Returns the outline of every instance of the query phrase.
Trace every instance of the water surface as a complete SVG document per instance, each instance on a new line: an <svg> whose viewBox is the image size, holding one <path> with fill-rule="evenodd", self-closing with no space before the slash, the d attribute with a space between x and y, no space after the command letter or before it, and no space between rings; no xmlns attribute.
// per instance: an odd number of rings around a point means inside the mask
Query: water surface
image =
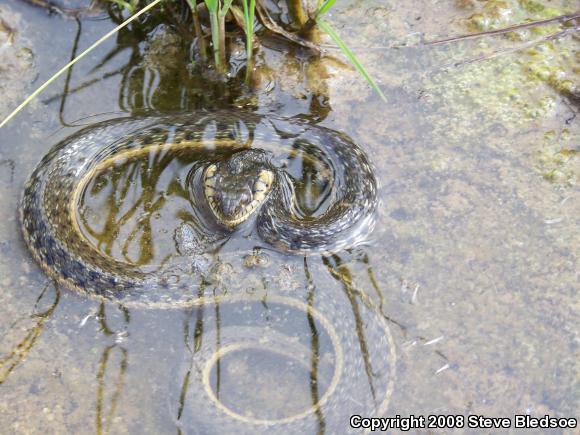
<svg viewBox="0 0 580 435"><path fill-rule="evenodd" d="M105 433L220 433L203 417L214 412L225 421L246 429L247 419L284 421L314 408L331 386L338 355L332 339L334 329L354 362L341 376L364 380L354 392L358 402L330 401L305 417L311 432L339 433L341 415L345 433L351 411L385 415L476 414L499 418L522 414L578 417L580 413L578 311L580 225L578 87L578 34L569 34L545 44L513 52L513 48L563 29L552 25L540 31L429 47L420 42L573 11L576 2L564 0L533 3L551 8L529 7L529 2L339 1L328 19L355 50L389 98L385 105L333 49L321 58L266 36L259 50L253 94L243 88L243 39L232 41L232 78L227 83L192 61L192 41L179 36L177 28L151 20L129 28L88 56L0 132L0 426L10 432ZM298 116L349 135L371 158L380 187L378 224L368 245L329 257L288 257L271 252L267 267L254 266L251 245L216 271L215 291L250 295L246 305L234 301L181 310L144 310L103 303L56 286L43 274L24 247L17 218L17 204L26 178L52 145L86 125L119 116L215 109L236 106L265 115ZM16 30L14 40L5 35L0 50L9 72L0 72L0 81L12 92L0 107L2 116L77 51L114 26L110 19L65 20L13 0L0 3L1 18ZM228 348L246 328L254 334L270 324L270 340L279 351L263 355L259 340ZM227 350L219 366L209 356L218 344ZM279 316L269 299L293 300ZM321 318L307 314L309 304L321 312ZM507 50L494 58L470 62L498 51Z"/></svg>

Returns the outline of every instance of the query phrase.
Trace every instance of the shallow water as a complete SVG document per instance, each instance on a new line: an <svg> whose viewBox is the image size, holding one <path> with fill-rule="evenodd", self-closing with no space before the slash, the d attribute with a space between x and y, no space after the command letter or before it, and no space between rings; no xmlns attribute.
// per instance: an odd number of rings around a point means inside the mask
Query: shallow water
<svg viewBox="0 0 580 435"><path fill-rule="evenodd" d="M423 46L419 42L472 31L475 26L516 23L556 12L522 7L527 2L396 2L341 0L328 19L355 50L389 98L385 105L333 50L321 59L272 38L265 38L259 51L253 95L240 88L243 60L242 41L234 41L230 84L191 63L191 41L181 39L173 29L150 20L121 33L78 64L67 79L59 79L0 133L0 426L5 432L218 433L232 427L242 431L268 430L268 425L251 426L254 420L278 421L279 429L333 433L347 432L349 414L384 415L477 414L489 417L537 416L578 417L580 413L578 314L580 223L578 98L578 34L569 34L542 46L470 63L499 49L510 49L543 35L536 33L474 40L439 46ZM369 243L349 253L304 259L270 253L262 267L249 247L216 268L213 284L220 301L182 310L148 310L103 303L53 285L31 258L20 235L16 208L26 178L50 147L87 124L128 114L167 113L236 106L265 115L297 116L349 135L371 158L380 187L379 220ZM0 105L2 116L70 57L77 34L79 50L113 27L109 19L85 19L79 24L11 0L0 3L1 16L17 33L1 40L0 55L11 73L0 72L0 84L12 92ZM564 14L574 11L575 1L542 2ZM337 390L331 388L341 349L346 356ZM273 351L265 358L263 342L239 338L259 336L261 330ZM216 347L226 349L219 364L212 360ZM351 396L340 391L352 384ZM561 30L551 25L546 34ZM242 304L234 297L248 295Z"/></svg>

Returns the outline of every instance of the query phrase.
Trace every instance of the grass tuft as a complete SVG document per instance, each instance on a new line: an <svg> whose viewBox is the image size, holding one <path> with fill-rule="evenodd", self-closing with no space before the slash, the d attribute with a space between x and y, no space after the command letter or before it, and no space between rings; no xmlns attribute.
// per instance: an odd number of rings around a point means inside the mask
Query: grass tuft
<svg viewBox="0 0 580 435"><path fill-rule="evenodd" d="M126 9L132 15L122 23L99 39L59 70L40 86L0 123L0 129L25 107L39 94L72 66L106 40L164 0L154 0L138 12L133 15L138 5L138 0L110 0ZM234 0L203 0L210 14L210 23L216 67L219 71L223 71L225 67L225 35L224 20ZM337 0L318 0L318 7L313 21L317 23L323 31L330 36L357 70L366 80L383 101L388 101L377 84L341 38L321 16L333 7ZM253 36L255 25L255 14L256 0L240 0L243 7L244 31L246 36L247 66L246 80L248 80L253 60ZM196 1L188 0L191 7L195 10Z"/></svg>

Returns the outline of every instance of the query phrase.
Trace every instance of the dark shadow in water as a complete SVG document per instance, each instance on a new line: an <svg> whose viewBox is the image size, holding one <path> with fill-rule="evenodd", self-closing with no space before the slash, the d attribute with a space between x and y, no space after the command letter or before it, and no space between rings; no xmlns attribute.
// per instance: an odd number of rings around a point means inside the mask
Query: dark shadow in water
<svg viewBox="0 0 580 435"><path fill-rule="evenodd" d="M105 347L98 366L97 378L96 421L96 431L97 435L108 433L112 427L114 417L125 381L125 377L128 364L128 350L115 344ZM112 391L109 401L109 406L107 411L106 407L106 392L108 388L106 379L106 375L109 370L109 362L116 349L120 355L117 378L113 380Z"/></svg>
<svg viewBox="0 0 580 435"><path fill-rule="evenodd" d="M56 285L49 281L44 287L36 301L31 314L14 322L9 329L14 328L20 321L32 319L34 324L26 330L26 334L22 340L6 355L0 357L0 385L5 381L16 367L24 360L39 338L44 328L45 322L50 319L56 308L60 299L60 289ZM44 311L36 312L44 298L49 288L54 288L54 301Z"/></svg>
<svg viewBox="0 0 580 435"><path fill-rule="evenodd" d="M216 321L216 351L219 352L221 348L221 327L220 304L217 298L214 302ZM216 360L216 396L219 400L220 393L221 379L221 359Z"/></svg>
<svg viewBox="0 0 580 435"><path fill-rule="evenodd" d="M107 336L112 336L118 333L109 327L106 316L106 311L105 302L101 302L98 313L97 317L101 327L101 331ZM128 308L124 306L120 305L118 307L123 314L123 319L126 326L130 323L130 312Z"/></svg>
<svg viewBox="0 0 580 435"><path fill-rule="evenodd" d="M314 306L315 285L311 274L308 268L307 258L304 256L304 270L307 283L307 303L310 310L307 313L308 324L311 330L311 359L310 382L310 388L312 400L312 405L315 409L315 412L318 424L318 429L317 434L322 435L325 433L326 425L325 419L319 405L320 395L318 388L319 383L318 378L318 366L320 354L319 335L311 311Z"/></svg>
<svg viewBox="0 0 580 435"><path fill-rule="evenodd" d="M190 355L188 368L182 381L181 386L177 411L176 420L180 422L186 402L186 397L192 373L194 356L201 348L203 338L204 320L204 305L200 304L195 309L187 311L187 316L183 323L183 339L185 348L189 351ZM201 299L204 293L207 284L203 279L199 286L198 295ZM195 322L194 326L193 337L190 338L191 333L190 329L190 318L195 312ZM219 308L216 307L216 314L219 313ZM177 429L178 433L182 433L179 427ZM219 304L216 300L216 306ZM215 318L219 319L219 316ZM217 326L219 327L219 321Z"/></svg>
<svg viewBox="0 0 580 435"><path fill-rule="evenodd" d="M59 117L60 121L63 126L71 127L72 125L68 123L64 120L64 113L65 109L66 99L69 93L70 82L74 66L71 66L67 71L61 100L59 110ZM77 17L75 17L75 21L77 25L77 31L74 40L70 60L72 61L76 57L80 38L82 31L82 24L81 20Z"/></svg>
<svg viewBox="0 0 580 435"><path fill-rule="evenodd" d="M14 180L14 176L16 164L15 164L14 160L10 159L3 159L1 160L0 161L0 167L4 166L8 167L10 175L9 177L9 181L11 184Z"/></svg>
<svg viewBox="0 0 580 435"><path fill-rule="evenodd" d="M363 335L362 324L359 320L357 297L362 303L368 306L376 306L376 303L370 300L366 292L357 288L353 280L353 275L350 271L347 264L338 254L329 256L324 256L323 261L331 274L336 280L340 282L353 308L353 313L357 319L357 333L362 354L368 355L367 345ZM377 298L378 302L377 311L387 321L395 325L399 328L404 339L409 339L409 331L407 326L385 314L384 299L383 293L379 286L370 263L368 253L362 249L358 249L354 259L363 263L366 267L368 276ZM419 335L413 335L411 339L416 340L424 344L429 342L432 339ZM370 383L373 375L372 368L368 363L368 359L365 359L365 368ZM445 362L449 362L449 358L440 350L436 349L432 351L437 355ZM350 251L347 255L353 254Z"/></svg>
<svg viewBox="0 0 580 435"><path fill-rule="evenodd" d="M360 313L359 300L364 303L368 303L365 299L365 293L357 289L354 284L352 275L347 266L338 255L322 256L323 262L333 278L340 283L348 299L352 309L353 315L355 319L356 331L368 381L370 390L373 397L376 401L375 387L372 379L375 377L369 357L368 344L364 332L364 324Z"/></svg>
<svg viewBox="0 0 580 435"><path fill-rule="evenodd" d="M102 353L98 366L96 377L97 381L96 402L96 413L95 428L97 435L101 435L110 432L113 427L113 422L123 388L125 384L125 380L128 364L129 352L120 343L127 334L126 329L130 321L130 314L127 308L119 305L118 307L122 314L121 318L124 325L121 329L116 331L109 325L110 320L107 320L106 305L103 301L100 305L97 317L101 327L100 329L103 334L108 337L116 336L116 343L106 346ZM115 370L116 364L114 355L118 354L118 369ZM107 374L113 376L109 382ZM108 390L110 390L110 394L106 395Z"/></svg>
<svg viewBox="0 0 580 435"><path fill-rule="evenodd" d="M374 275L374 272L370 263L369 257L367 251L361 250L356 254L356 259L361 262L366 266L369 279L379 301L379 306L378 308L380 313L386 320L399 328L404 339L409 339L409 331L407 326L387 315L384 309L384 296ZM412 340L417 340L425 344L432 339L419 335L412 336ZM438 355L443 361L448 362L449 358L440 350L434 350L434 353ZM362 296L365 294L357 290L358 294ZM343 263L342 268L347 267Z"/></svg>
<svg viewBox="0 0 580 435"><path fill-rule="evenodd" d="M379 301L379 306L378 308L380 313L386 320L400 328L403 334L406 335L407 333L407 327L398 321L387 315L384 310L384 296L382 291L374 274L373 268L370 263L369 257L367 252L363 250L360 260L366 267L368 276L374 291Z"/></svg>

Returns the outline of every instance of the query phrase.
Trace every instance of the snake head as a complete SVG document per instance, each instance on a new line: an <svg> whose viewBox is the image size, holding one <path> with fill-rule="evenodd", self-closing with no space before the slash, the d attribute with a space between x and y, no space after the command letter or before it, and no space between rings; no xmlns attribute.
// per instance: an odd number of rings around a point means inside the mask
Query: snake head
<svg viewBox="0 0 580 435"><path fill-rule="evenodd" d="M219 222L225 226L232 229L244 222L263 204L272 188L275 176L266 153L258 150L244 150L236 153L227 159L208 166L203 172L203 188L205 197L213 213Z"/></svg>

